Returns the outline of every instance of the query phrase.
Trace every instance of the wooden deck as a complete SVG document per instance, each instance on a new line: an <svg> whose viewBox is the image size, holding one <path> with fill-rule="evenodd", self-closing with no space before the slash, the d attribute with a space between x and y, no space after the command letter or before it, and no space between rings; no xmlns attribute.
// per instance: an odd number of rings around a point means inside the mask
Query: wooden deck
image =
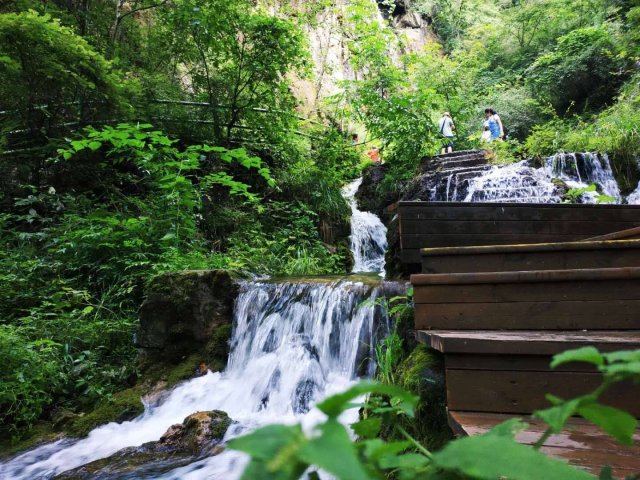
<svg viewBox="0 0 640 480"><path fill-rule="evenodd" d="M582 468L596 475L600 473L603 465L614 465L614 478L622 478L640 473L640 446L629 447L621 446L609 436L585 420L574 418L569 421L566 428L559 434L551 436L540 450L550 456L564 460L571 464ZM513 417L509 415L458 411L449 411L451 429L458 435L477 435L485 433L495 426ZM539 420L526 416L522 419L530 425L526 430L516 435L516 440L522 444L531 445L535 444L547 427ZM640 430L634 436L635 442L640 442Z"/></svg>
<svg viewBox="0 0 640 480"><path fill-rule="evenodd" d="M416 251L422 260L422 273L410 277L414 288L416 338L444 355L448 407L452 427L457 434L476 435L513 416L525 415L550 406L544 396L548 393L567 399L591 392L602 383L602 375L587 363L569 363L552 370L549 365L553 355L569 349L592 345L605 352L640 348L640 240L633 240L640 235L639 207L616 209L587 206L568 209L564 206L512 205L436 206L424 203L419 205L400 205L399 209L406 219L402 234L405 262L414 263ZM604 465L612 465L616 479L640 473L640 447L623 448L596 427L580 419L571 419L565 431L550 438L541 451L597 474ZM640 418L640 384L616 384L600 398L602 402L625 410ZM534 419L528 430L517 437L521 443L532 444L541 436L544 426ZM531 244L512 244L515 240L525 240ZM623 232L608 234L624 225Z"/></svg>
<svg viewBox="0 0 640 480"><path fill-rule="evenodd" d="M398 206L400 221L400 238L403 262L410 264L421 264L420 249L425 248L540 243L577 241L637 227L640 223L640 205L545 204L434 202L400 202Z"/></svg>

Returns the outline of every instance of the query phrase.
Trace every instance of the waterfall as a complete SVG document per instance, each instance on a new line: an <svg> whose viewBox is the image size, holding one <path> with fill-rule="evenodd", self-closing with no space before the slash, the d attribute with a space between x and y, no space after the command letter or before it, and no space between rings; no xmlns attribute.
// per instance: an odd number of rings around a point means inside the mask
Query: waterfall
<svg viewBox="0 0 640 480"><path fill-rule="evenodd" d="M370 212L359 211L355 195L363 181L361 177L343 188L343 195L350 205L352 213L350 242L354 265L352 271L354 273L375 272L384 277L385 255L388 246L387 241L387 229L378 216Z"/></svg>
<svg viewBox="0 0 640 480"><path fill-rule="evenodd" d="M178 423L193 412L217 409L226 411L235 422L228 431L224 441L266 424L301 422L309 427L323 417L313 406L317 401L347 388L360 376L370 376L375 369L374 352L375 342L388 333L390 326L385 312L373 302L377 297L403 294L404 284L377 281L368 283L346 280L319 280L314 282L304 281L272 282L244 282L235 304L231 348L227 369L223 372L209 373L181 384L157 405L147 405L144 414L133 420L119 424L111 423L93 430L85 440L64 440L27 452L0 466L0 478L31 479L50 478L57 474L111 455L125 447L136 446L159 439L169 426ZM164 478L181 479L192 478L238 479L246 462L245 456L237 452L227 451L165 474Z"/></svg>
<svg viewBox="0 0 640 480"><path fill-rule="evenodd" d="M621 203L623 199L607 156L593 153L563 154L555 155L546 159L542 168L536 168L527 160L504 166L493 166L489 170L479 171L475 177L467 180L469 184L464 202L506 202L529 203L562 203L562 191L556 182L560 180L570 188L585 188L593 184L597 184L600 193L612 197L616 203ZM582 203L597 203L599 192L585 192L581 197Z"/></svg>

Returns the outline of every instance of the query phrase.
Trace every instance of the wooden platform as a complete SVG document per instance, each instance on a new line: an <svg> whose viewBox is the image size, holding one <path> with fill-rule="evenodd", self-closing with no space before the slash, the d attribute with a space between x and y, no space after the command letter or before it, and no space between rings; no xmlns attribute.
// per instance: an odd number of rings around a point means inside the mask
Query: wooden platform
<svg viewBox="0 0 640 480"><path fill-rule="evenodd" d="M622 446L617 443L613 439L591 424L581 419L575 418L569 421L567 428L559 434L551 436L545 443L541 450L547 455L564 460L571 464L582 468L596 475L600 473L603 465L610 465L614 467L614 478L622 479L626 476L640 474L640 446L628 447ZM495 426L513 417L509 415L458 411L450 411L449 415L451 427L456 435L478 435L486 432ZM533 445L540 437L547 427L539 420L524 416L524 421L530 424L529 428L516 436L516 440L522 444ZM634 437L636 442L640 442L640 430Z"/></svg>
<svg viewBox="0 0 640 480"><path fill-rule="evenodd" d="M640 267L640 239L629 240L609 240L513 245L503 245L427 248L421 250L422 273L456 273L548 270Z"/></svg>
<svg viewBox="0 0 640 480"><path fill-rule="evenodd" d="M640 329L640 267L623 268L550 270L411 275L411 281L414 287L415 329L484 330L496 329L529 330Z"/></svg>
<svg viewBox="0 0 640 480"><path fill-rule="evenodd" d="M637 227L640 223L640 205L546 204L434 202L400 202L398 206L402 260L409 264L419 264L421 260L420 249L425 248L560 242L577 241Z"/></svg>
<svg viewBox="0 0 640 480"><path fill-rule="evenodd" d="M640 344L640 331L631 332L611 331L589 332L551 332L529 331L511 332L489 331L417 331L417 339L444 354L447 391L447 404L450 410L502 413L525 414L551 406L544 397L548 393L567 399L590 393L602 383L602 375L589 365L582 363L567 364L556 370L550 370L549 364L553 355L569 349L592 345L604 352L638 348ZM615 385L602 398L603 402L630 412L640 418L640 385L626 384Z"/></svg>

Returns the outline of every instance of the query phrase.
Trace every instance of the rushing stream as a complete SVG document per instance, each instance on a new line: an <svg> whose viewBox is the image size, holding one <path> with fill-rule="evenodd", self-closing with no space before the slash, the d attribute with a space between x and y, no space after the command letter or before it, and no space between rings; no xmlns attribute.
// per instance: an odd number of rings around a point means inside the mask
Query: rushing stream
<svg viewBox="0 0 640 480"><path fill-rule="evenodd" d="M234 421L227 432L225 440L267 424L299 422L310 429L323 415L312 406L320 399L345 389L359 377L371 375L375 370L374 344L388 333L390 326L385 311L374 303L376 298L403 294L404 284L383 281L375 275L340 279L295 279L279 281L244 281L235 303L230 357L225 372L208 373L179 385L158 404L145 406L145 413L132 421L104 425L92 431L86 439L76 441L67 439L29 451L0 466L0 478L23 479L50 478L60 473L111 455L126 447L134 447L158 439L170 427L196 411L225 410ZM227 451L172 470L168 467L149 473L133 472L128 476L100 477L105 478L238 479L246 462L244 454ZM373 228L365 211L354 216L352 239L357 270L369 267L378 274L384 266L384 249L369 256L370 237L380 238L383 232L370 231L385 228L380 221ZM349 185L348 192L355 194L356 183Z"/></svg>

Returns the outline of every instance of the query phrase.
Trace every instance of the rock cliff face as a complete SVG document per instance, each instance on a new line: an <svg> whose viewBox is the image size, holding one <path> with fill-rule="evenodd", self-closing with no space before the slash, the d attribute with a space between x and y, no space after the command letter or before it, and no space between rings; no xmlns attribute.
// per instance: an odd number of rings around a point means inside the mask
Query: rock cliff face
<svg viewBox="0 0 640 480"><path fill-rule="evenodd" d="M140 310L140 323L136 338L136 345L141 348L142 356L151 361L158 359L164 362L174 362L205 348L211 342L225 343L218 338L221 330L229 336L234 302L239 289L227 271L190 271L171 273L158 276L148 286L146 299Z"/></svg>
<svg viewBox="0 0 640 480"><path fill-rule="evenodd" d="M313 73L308 79L292 78L294 93L300 102L302 113L307 115L318 110L323 100L342 91L341 81L358 79L360 74L351 65L348 44L350 38L345 26L346 9L348 5L348 0L333 0L330 5L319 11L312 22L300 22L308 38ZM426 19L412 9L409 2L397 2L398 6L391 12L383 2L369 1L377 5L379 13L377 20L393 29L399 41L389 45L390 58L399 59L401 54L418 52L427 44L436 40ZM274 13L287 10L297 16L309 11L313 7L300 0L280 1L278 2L264 2L269 10Z"/></svg>

